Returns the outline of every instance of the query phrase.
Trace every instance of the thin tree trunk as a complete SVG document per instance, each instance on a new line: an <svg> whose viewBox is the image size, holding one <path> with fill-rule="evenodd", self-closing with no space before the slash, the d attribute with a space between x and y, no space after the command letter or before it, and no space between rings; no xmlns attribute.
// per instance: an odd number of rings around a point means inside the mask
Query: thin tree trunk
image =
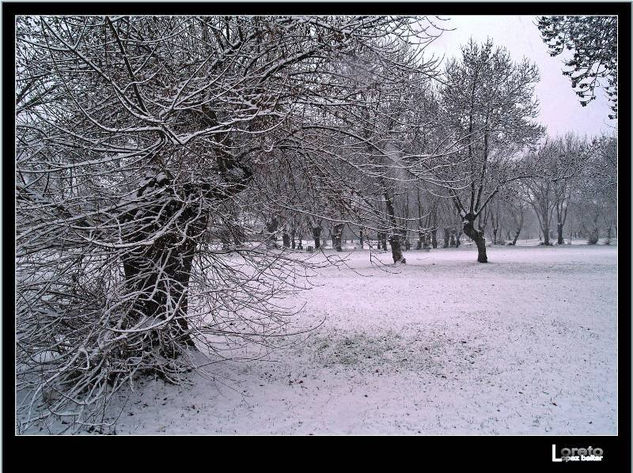
<svg viewBox="0 0 633 473"><path fill-rule="evenodd" d="M401 263L406 263L406 259L403 257L401 240L394 209L393 202L390 195L385 190L384 196L387 214L391 227L389 240L391 247L393 263L403 262Z"/></svg>
<svg viewBox="0 0 633 473"><path fill-rule="evenodd" d="M386 233L382 232L381 231L378 235L379 243L379 249L381 249L385 251L387 251L387 240Z"/></svg>
<svg viewBox="0 0 633 473"><path fill-rule="evenodd" d="M518 229L516 231L513 239L511 245L515 246L521 231L522 230Z"/></svg>
<svg viewBox="0 0 633 473"><path fill-rule="evenodd" d="M549 226L546 221L545 223L544 221L543 228L543 244L547 246L551 246L550 237L550 231Z"/></svg>
<svg viewBox="0 0 633 473"><path fill-rule="evenodd" d="M266 229L267 233L266 238L266 244L267 248L277 248L276 237L276 231L277 233L279 223L276 217L273 217L270 221L266 223Z"/></svg>
<svg viewBox="0 0 633 473"><path fill-rule="evenodd" d="M319 226L312 228L313 236L315 247L315 249L319 249L321 245L320 239L322 228Z"/></svg>
<svg viewBox="0 0 633 473"><path fill-rule="evenodd" d="M557 226L557 243L558 245L562 245L564 244L563 231L563 225L562 223L558 223Z"/></svg>
<svg viewBox="0 0 633 473"><path fill-rule="evenodd" d="M417 193L418 215L418 240L416 245L416 249L419 250L423 247L423 243L424 235L422 230L423 228L422 206L421 203L420 190L421 189L417 188Z"/></svg>
<svg viewBox="0 0 633 473"><path fill-rule="evenodd" d="M517 219L513 216L514 223L516 224L515 234L512 242L511 245L515 246L521 232L523 224L524 218L523 212L521 209L519 213L519 218Z"/></svg>
<svg viewBox="0 0 633 473"><path fill-rule="evenodd" d="M402 248L400 238L398 234L392 234L389 239L391 247L392 253L392 257L395 263L401 262L406 264L406 260L403 256Z"/></svg>
<svg viewBox="0 0 633 473"><path fill-rule="evenodd" d="M344 224L336 224L333 229L332 236L332 240L333 246L336 250L337 252L341 252L342 250L342 236L343 232Z"/></svg>

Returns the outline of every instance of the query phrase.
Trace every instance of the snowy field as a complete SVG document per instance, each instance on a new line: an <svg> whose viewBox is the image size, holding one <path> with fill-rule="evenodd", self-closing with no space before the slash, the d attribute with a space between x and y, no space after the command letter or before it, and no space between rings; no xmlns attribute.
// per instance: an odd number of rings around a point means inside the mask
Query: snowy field
<svg viewBox="0 0 633 473"><path fill-rule="evenodd" d="M191 374L192 386L171 386L159 380L145 381L126 403L115 431L119 434L271 434L330 435L334 434L441 435L589 435L617 434L617 251L616 247L578 245L563 247L511 247L489 248L490 264L477 264L473 248L407 252L407 266L388 266L389 272L370 264L367 250L351 253L348 268L321 269L317 287L297 296L297 304L306 303L305 309L297 318L297 325L306 327L325 318L325 322L302 343L274 354L267 361L227 362L206 367L207 375ZM379 254L388 263L389 253Z"/></svg>

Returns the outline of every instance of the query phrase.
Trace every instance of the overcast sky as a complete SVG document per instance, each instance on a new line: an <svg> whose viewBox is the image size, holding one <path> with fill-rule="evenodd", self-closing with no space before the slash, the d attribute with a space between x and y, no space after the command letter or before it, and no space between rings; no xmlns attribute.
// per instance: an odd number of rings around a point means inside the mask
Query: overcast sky
<svg viewBox="0 0 633 473"><path fill-rule="evenodd" d="M561 135L573 130L580 135L594 136L603 133L613 134L617 121L607 119L610 111L606 97L601 90L597 93L598 97L585 107L581 106L568 77L561 75L562 61L560 56L550 57L535 24L536 17L528 16L447 16L442 18L447 20L440 23L444 28L455 28L455 31L446 31L428 47L428 51L434 54L449 57L460 55L460 46L466 43L471 37L478 42L483 42L489 36L496 45L503 45L508 49L513 59L519 62L524 56L538 65L542 81L536 86L536 93L540 103L540 122L547 127L549 136Z"/></svg>

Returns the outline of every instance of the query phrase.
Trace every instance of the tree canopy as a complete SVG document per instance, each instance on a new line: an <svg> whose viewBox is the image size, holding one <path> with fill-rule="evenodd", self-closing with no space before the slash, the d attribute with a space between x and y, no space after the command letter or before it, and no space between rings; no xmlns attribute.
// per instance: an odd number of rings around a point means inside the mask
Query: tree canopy
<svg viewBox="0 0 633 473"><path fill-rule="evenodd" d="M573 56L564 62L563 74L570 77L572 87L578 96L583 107L596 98L596 88L603 87L609 99L613 113L608 116L612 119L617 118L618 102L618 87L617 72L618 62L617 53L618 31L618 19L614 16L543 16L538 18L538 27L551 56L558 56L566 50L573 52Z"/></svg>

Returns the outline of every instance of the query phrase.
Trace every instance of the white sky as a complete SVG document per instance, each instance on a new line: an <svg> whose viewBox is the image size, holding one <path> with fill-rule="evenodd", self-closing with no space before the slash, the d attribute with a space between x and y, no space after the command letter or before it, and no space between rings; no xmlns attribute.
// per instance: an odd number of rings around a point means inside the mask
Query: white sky
<svg viewBox="0 0 633 473"><path fill-rule="evenodd" d="M455 31L446 31L428 47L427 51L439 56L451 57L460 55L460 46L466 43L471 36L476 42L484 42L488 36L492 39L495 45L502 45L506 47L515 61L519 61L525 56L539 67L541 79L535 90L540 103L540 122L545 125L550 136L561 135L569 131L573 131L580 135L594 136L603 133L612 134L617 126L617 120L609 120L608 115L610 111L606 97L601 89L597 93L597 98L585 107L580 106L578 98L572 89L569 77L562 75L562 56L550 57L535 24L536 16L442 16L446 21L438 23L444 28L455 28Z"/></svg>

